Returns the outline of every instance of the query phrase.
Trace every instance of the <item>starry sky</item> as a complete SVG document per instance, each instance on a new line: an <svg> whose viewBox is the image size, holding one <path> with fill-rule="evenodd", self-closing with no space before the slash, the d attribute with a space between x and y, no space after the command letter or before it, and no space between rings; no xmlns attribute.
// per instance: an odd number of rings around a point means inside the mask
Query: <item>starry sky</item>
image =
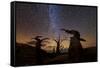
<svg viewBox="0 0 100 68"><path fill-rule="evenodd" d="M79 31L82 38L83 38L87 41L84 43L82 42L83 45L85 45L85 47L94 46L96 46L96 30L97 26L96 28L97 18L97 9L96 7L86 6L80 6L66 5L62 5L48 4L50 5L46 4L32 3L31 4L27 3L16 3L16 42L25 43L31 41L31 37L32 38L38 35L41 35L45 37L53 38L58 39L59 34L61 38L65 38L69 36L65 33L59 30L59 29L63 28L68 29L73 29Z"/></svg>

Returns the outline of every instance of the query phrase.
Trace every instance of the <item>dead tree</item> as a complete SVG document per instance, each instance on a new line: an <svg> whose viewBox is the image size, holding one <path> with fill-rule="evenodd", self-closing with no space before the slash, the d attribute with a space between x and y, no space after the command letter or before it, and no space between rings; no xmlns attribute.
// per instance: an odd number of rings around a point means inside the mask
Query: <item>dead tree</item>
<svg viewBox="0 0 100 68"><path fill-rule="evenodd" d="M58 40L53 39L57 44L56 50L56 54L59 55L60 53L60 35Z"/></svg>
<svg viewBox="0 0 100 68"><path fill-rule="evenodd" d="M37 64L41 65L39 64L42 64L43 59L42 55L43 56L41 48L42 44L41 43L42 41L47 39L49 38L45 38L41 39L42 36L36 36L35 38L31 38L36 40L36 54L37 62L36 60Z"/></svg>
<svg viewBox="0 0 100 68"><path fill-rule="evenodd" d="M61 29L62 31L66 31L65 32L73 35L74 36L70 38L71 40L70 41L70 45L68 51L70 62L79 62L81 60L83 52L83 49L81 44L80 41L86 41L84 39L80 38L80 33L79 32L75 30L71 30Z"/></svg>

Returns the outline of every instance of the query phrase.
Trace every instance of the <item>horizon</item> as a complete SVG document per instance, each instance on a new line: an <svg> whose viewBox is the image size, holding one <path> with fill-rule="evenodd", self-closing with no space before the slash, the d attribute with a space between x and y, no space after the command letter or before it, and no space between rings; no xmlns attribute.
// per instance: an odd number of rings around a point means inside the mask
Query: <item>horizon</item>
<svg viewBox="0 0 100 68"><path fill-rule="evenodd" d="M26 43L32 41L31 37L32 38L36 37L34 36L42 35L42 36L50 38L55 39L57 40L60 34L61 39L65 39L67 36L68 38L71 37L67 34L59 30L59 29L63 28L68 29L74 29L80 32L81 37L85 39L87 41L85 42L81 42L84 47L89 47L96 46L96 31L97 25L96 27L97 18L96 20L97 15L96 14L97 12L95 7L91 7L87 6L88 7L80 6L82 7L78 6L73 6L65 5L67 6L58 5L54 5L38 4L31 4L17 3L16 6L16 42L22 43ZM67 43L63 45L65 45L65 46L69 44L70 43Z"/></svg>

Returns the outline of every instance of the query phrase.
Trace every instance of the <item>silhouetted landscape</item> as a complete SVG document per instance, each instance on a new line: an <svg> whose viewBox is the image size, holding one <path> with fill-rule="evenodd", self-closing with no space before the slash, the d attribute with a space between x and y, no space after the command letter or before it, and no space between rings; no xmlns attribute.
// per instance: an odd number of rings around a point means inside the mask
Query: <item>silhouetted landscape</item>
<svg viewBox="0 0 100 68"><path fill-rule="evenodd" d="M31 46L27 44L16 43L16 65L20 66L27 65L39 65L35 62L37 62L36 55L36 48ZM52 53L48 53L43 50L41 50L42 55L41 59L42 57L42 64L41 65L52 64L56 64L69 63L73 63L69 61L71 60L68 59L68 53L64 53L57 55L59 54ZM97 51L96 47L92 47L88 48L84 48L84 54L81 60L79 61L82 62L92 62L97 61Z"/></svg>
<svg viewBox="0 0 100 68"><path fill-rule="evenodd" d="M39 65L55 64L72 63L89 62L93 62L97 61L97 23L97 7L83 6L66 5L48 4L29 3L24 3L16 2L16 7L15 5L16 11L16 20L16 37L15 54L15 64L16 66Z"/></svg>

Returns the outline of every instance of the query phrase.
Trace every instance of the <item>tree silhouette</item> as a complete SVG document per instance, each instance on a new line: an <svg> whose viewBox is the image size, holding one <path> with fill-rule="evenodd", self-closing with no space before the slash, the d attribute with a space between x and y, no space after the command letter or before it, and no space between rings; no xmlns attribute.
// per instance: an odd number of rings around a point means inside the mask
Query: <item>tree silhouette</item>
<svg viewBox="0 0 100 68"><path fill-rule="evenodd" d="M75 30L71 30L61 29L61 30L66 32L70 34L73 34L75 38L76 37L78 40L83 41L87 41L85 39L81 38L80 37L80 33L79 32Z"/></svg>
<svg viewBox="0 0 100 68"><path fill-rule="evenodd" d="M69 58L71 62L79 62L82 57L82 56L83 52L82 54L83 50L82 46L80 42L81 41L87 41L81 38L80 37L80 33L79 32L75 30L72 30L60 29L65 32L73 35L73 37L71 37L70 44L68 51L69 55Z"/></svg>
<svg viewBox="0 0 100 68"><path fill-rule="evenodd" d="M57 40L53 39L57 44L56 50L56 54L58 54L59 56L60 52L60 38Z"/></svg>
<svg viewBox="0 0 100 68"><path fill-rule="evenodd" d="M43 56L42 58L43 53L42 55L43 50L41 50L41 46L42 46L41 42L49 38L44 38L42 39L41 40L42 36L37 36L35 38L31 38L36 40L36 52L37 64L42 64L43 59L42 61Z"/></svg>

